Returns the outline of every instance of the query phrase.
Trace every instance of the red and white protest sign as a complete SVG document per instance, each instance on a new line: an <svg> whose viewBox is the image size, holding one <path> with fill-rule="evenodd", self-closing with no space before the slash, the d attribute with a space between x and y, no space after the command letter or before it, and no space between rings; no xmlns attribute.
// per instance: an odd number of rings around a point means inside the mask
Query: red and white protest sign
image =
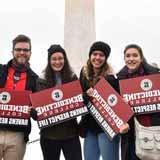
<svg viewBox="0 0 160 160"><path fill-rule="evenodd" d="M120 126L127 122L133 114L133 112L128 104L124 102L120 95L113 89L107 81L103 78L96 84L93 90L92 96L91 103L89 103L88 108L93 117L95 118L97 122L107 134L111 140L112 139L113 139L115 135L119 133L120 129Z"/></svg>
<svg viewBox="0 0 160 160"><path fill-rule="evenodd" d="M160 74L156 74L152 75L145 76L129 79L124 80L120 80L120 91L123 98L130 106L132 106L135 113L136 114L144 114L149 113L160 112Z"/></svg>
<svg viewBox="0 0 160 160"><path fill-rule="evenodd" d="M76 117L83 114L87 113L88 111L87 107L83 105L82 91L79 80L77 80L72 82L57 86L57 87L52 88L41 91L30 95L32 106L34 106L37 113L38 118L37 120L39 128L42 128L54 125L55 124L63 122Z"/></svg>
<svg viewBox="0 0 160 160"><path fill-rule="evenodd" d="M121 97L110 85L104 78L97 83L93 90L92 96L91 103L89 103L88 108L93 117L95 118L98 123L107 134L111 140L112 139L113 139L115 135L119 133L120 129L120 126L127 122L133 114L133 112L128 104L125 103Z"/></svg>
<svg viewBox="0 0 160 160"><path fill-rule="evenodd" d="M30 116L29 110L30 102L29 94L32 92L28 91L17 91L2 89L0 89L0 124L3 125L10 125L27 126L28 124L28 120Z"/></svg>

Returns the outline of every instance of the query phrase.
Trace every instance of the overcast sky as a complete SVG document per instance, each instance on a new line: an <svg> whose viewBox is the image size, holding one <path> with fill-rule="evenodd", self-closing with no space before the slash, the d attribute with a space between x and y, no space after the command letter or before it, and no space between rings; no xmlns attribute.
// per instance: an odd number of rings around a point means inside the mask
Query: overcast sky
<svg viewBox="0 0 160 160"><path fill-rule="evenodd" d="M160 34L159 30L160 26L160 21L159 23L160 16L159 5L158 0L120 0L122 1L114 0L96 0L95 3L96 26L96 30L97 40L102 40L110 44L112 49L112 53L109 60L117 72L122 67L123 63L123 50L126 45L130 43L136 43L140 45L143 49L145 55L149 62L155 62L159 64L159 56L160 58L159 50ZM45 0L47 1L39 0L26 0L28 1L19 0L9 1L11 0L6 0L0 3L0 24L1 28L0 33L0 54L2 55L0 58L0 62L3 63L7 62L10 57L11 59L11 42L13 38L17 35L21 33L25 34L31 37L32 41L33 49L33 53L31 59L31 65L39 74L46 64L45 59L47 54L47 50L50 44L55 43L59 43L63 45L63 36L64 32L63 28L64 20L64 0ZM41 62L41 66L36 66ZM115 57L117 61L115 62Z"/></svg>
<svg viewBox="0 0 160 160"><path fill-rule="evenodd" d="M109 60L117 72L123 65L123 50L126 45L130 43L135 43L139 44L142 48L145 56L150 63L155 62L160 65L160 55L159 51L160 33L160 19L159 0L95 0L96 32L97 40L101 40L106 42L110 44L112 49L111 56ZM50 45L54 43L59 43L63 45L63 36L64 32L63 28L64 22L64 0L26 0L28 1L20 0L6 0L0 2L0 63L5 63L12 57L11 53L12 43L13 38L19 34L25 34L31 37L33 47L31 61L31 66L38 74L42 71L46 64L47 57L47 50ZM40 151L36 156L34 148L38 146L37 144L33 144L34 147L28 147L27 154L25 160L35 159L41 160L42 158ZM33 139L38 136L38 131L36 128L32 133L31 138Z"/></svg>

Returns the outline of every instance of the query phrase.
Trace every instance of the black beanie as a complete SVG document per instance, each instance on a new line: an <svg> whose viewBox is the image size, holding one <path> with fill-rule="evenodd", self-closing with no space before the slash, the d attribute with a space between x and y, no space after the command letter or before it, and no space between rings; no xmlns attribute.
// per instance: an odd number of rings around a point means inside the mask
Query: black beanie
<svg viewBox="0 0 160 160"><path fill-rule="evenodd" d="M53 46L52 44L48 50L48 60L50 60L50 58L53 53L60 52L65 56L66 56L66 52L65 51L61 46L62 45L57 44L53 44Z"/></svg>
<svg viewBox="0 0 160 160"><path fill-rule="evenodd" d="M110 46L106 43L101 41L96 41L98 42L94 42L91 47L89 53L89 58L91 56L92 52L96 50L101 51L105 54L106 59L109 57L111 50Z"/></svg>

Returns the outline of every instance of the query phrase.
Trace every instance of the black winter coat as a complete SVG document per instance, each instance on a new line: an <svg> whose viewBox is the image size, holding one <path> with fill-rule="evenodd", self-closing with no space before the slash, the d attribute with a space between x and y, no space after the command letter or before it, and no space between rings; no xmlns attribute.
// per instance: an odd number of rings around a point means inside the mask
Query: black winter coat
<svg viewBox="0 0 160 160"><path fill-rule="evenodd" d="M34 92L36 91L36 81L38 77L31 69L30 67L27 71L27 75L26 88L25 86L26 90L28 90ZM22 128L13 126L11 127L12 126L7 127L7 126L0 125L0 129L5 129L13 131L22 132L24 132L24 139L26 143L29 139L29 137L28 137L31 131L31 123L29 119L29 123L28 126L24 128L24 127ZM5 86L8 74L8 70L11 65L11 61L9 61L9 63L5 65L0 64L0 88L4 88L4 86Z"/></svg>
<svg viewBox="0 0 160 160"><path fill-rule="evenodd" d="M41 136L48 138L60 140L63 139L72 138L70 137L78 136L78 126L77 121L75 118L61 123L59 124L53 125L52 127L48 127L43 129L42 128L40 132ZM40 79L40 77L37 81L37 91L43 90L49 88L47 84L47 81L44 79ZM70 81L69 82L73 81L78 79L76 75L74 73ZM68 82L63 82L63 81L62 79L62 84L66 83Z"/></svg>

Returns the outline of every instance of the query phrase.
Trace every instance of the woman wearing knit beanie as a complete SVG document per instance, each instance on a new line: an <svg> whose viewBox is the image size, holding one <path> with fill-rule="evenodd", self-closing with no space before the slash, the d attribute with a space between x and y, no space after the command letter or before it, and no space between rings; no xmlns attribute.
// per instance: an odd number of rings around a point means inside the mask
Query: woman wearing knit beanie
<svg viewBox="0 0 160 160"><path fill-rule="evenodd" d="M80 132L81 136L85 137L84 142L84 156L85 160L99 160L101 155L103 160L118 160L119 158L119 138L117 135L111 142L109 139L102 129L101 128L90 114L83 116L80 122ZM90 49L89 54L89 58L86 65L82 68L80 75L80 80L82 88L84 92L84 99L86 104L88 103L88 99L89 99L87 94L90 89L103 77L108 81L113 88L118 91L118 81L115 79L113 71L107 61L110 54L111 50L110 46L104 42L99 41L94 43L93 43ZM128 130L128 127L124 129ZM122 130L123 133L126 130Z"/></svg>
<svg viewBox="0 0 160 160"><path fill-rule="evenodd" d="M40 130L40 141L41 147L43 154L44 160L60 160L60 155L62 149L64 156L66 160L82 160L81 149L81 147L78 132L78 125L76 119L74 119L46 128ZM69 64L65 50L59 45L55 44L50 46L48 50L48 63L46 69L45 67L43 78L38 80L37 85L37 90L41 90L53 87L76 80L77 80L77 76L75 74L72 70Z"/></svg>

